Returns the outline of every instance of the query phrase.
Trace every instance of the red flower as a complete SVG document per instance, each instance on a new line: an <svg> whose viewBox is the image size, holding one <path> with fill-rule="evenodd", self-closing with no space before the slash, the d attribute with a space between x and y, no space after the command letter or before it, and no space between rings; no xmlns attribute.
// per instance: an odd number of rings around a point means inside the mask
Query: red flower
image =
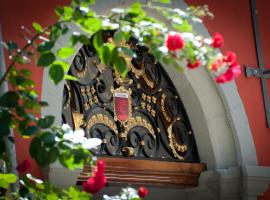
<svg viewBox="0 0 270 200"><path fill-rule="evenodd" d="M139 188L138 193L140 198L145 198L148 194L148 189L147 188L142 186L142 187Z"/></svg>
<svg viewBox="0 0 270 200"><path fill-rule="evenodd" d="M234 52L228 51L230 52L227 52L225 57L223 59L224 62L228 62L231 63L236 62L236 54Z"/></svg>
<svg viewBox="0 0 270 200"><path fill-rule="evenodd" d="M23 162L19 164L16 168L19 173L28 173L29 172L31 168L31 164L29 160L24 160Z"/></svg>
<svg viewBox="0 0 270 200"><path fill-rule="evenodd" d="M82 186L83 186L84 191L88 192L89 193L96 193L100 191L106 184L106 178L104 174L105 165L104 161L100 160L99 160L97 164L97 167L94 172L92 177L90 178L85 182L84 182Z"/></svg>
<svg viewBox="0 0 270 200"><path fill-rule="evenodd" d="M234 79L239 75L240 75L241 71L240 67L236 62L234 63L233 64L229 66L228 70L224 73L216 77L216 82L219 83L225 83L230 81Z"/></svg>
<svg viewBox="0 0 270 200"><path fill-rule="evenodd" d="M199 60L195 60L195 62L191 63L193 62L188 62L187 66L189 67L187 68L193 69L197 68L201 65L201 61Z"/></svg>
<svg viewBox="0 0 270 200"><path fill-rule="evenodd" d="M222 35L218 33L215 33L214 38L213 36L213 41L211 45L212 47L217 48L222 47L224 44L224 40Z"/></svg>
<svg viewBox="0 0 270 200"><path fill-rule="evenodd" d="M172 32L170 32L167 37L166 41L166 45L169 51L175 51L179 49L182 49L184 46L184 41L181 36L180 34Z"/></svg>

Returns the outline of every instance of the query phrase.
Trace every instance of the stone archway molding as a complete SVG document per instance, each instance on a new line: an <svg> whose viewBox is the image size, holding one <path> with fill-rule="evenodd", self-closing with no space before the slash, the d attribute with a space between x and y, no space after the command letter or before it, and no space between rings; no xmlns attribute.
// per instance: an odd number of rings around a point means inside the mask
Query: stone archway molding
<svg viewBox="0 0 270 200"><path fill-rule="evenodd" d="M186 70L184 74L179 74L171 65L165 68L165 69L175 85L183 102L191 122L194 132L201 161L207 164L208 170L201 175L199 187L185 190L187 199L204 199L239 199L243 197L245 199L254 199L256 196L261 195L266 191L270 180L270 168L258 166L255 147L246 114L240 97L235 82L230 83L222 86L217 86L209 73L203 68L194 71ZM43 79L42 100L47 101L50 106L42 109L42 115L50 114L56 116L56 124L61 124L62 102L62 98L64 83L62 82L55 86L49 78L47 69L45 69ZM102 13L106 12L113 7L124 7L134 1L130 1L99 0L93 9L98 13ZM70 185L66 179L64 183L55 179L55 174L63 174L67 179L67 174L58 163L51 165L49 175L50 179L53 180L60 186ZM206 28L201 24L195 24L194 29L203 36L210 36ZM64 35L57 44L56 48L63 46L68 43L68 35ZM187 5L182 1L180 2L175 0L172 4L173 8L185 8ZM149 10L149 13L158 18L162 18L158 12ZM79 171L75 171L70 179L74 181ZM77 27L72 27L72 31L78 31ZM73 58L69 58L68 62L72 63ZM78 44L77 50L81 47Z"/></svg>

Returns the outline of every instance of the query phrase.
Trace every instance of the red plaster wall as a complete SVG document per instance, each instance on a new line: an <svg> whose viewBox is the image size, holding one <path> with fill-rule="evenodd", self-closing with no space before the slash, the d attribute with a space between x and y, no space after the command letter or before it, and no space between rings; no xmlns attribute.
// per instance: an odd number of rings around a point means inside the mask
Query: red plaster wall
<svg viewBox="0 0 270 200"><path fill-rule="evenodd" d="M216 31L220 32L225 37L225 45L222 51L232 50L236 52L240 65L249 65L257 67L258 63L256 56L255 42L253 34L249 0L225 1L203 0L198 1L194 0L187 0L186 3L194 5L200 5L207 4L215 16L214 20L206 20L204 21L211 35ZM260 82L258 78L246 78L243 71L242 75L236 80L237 86L246 111L253 136L255 144L259 165L264 166L270 166L269 146L270 138L270 129L267 128L264 108ZM270 68L270 42L270 14L269 10L270 6L270 1L264 0L258 0L257 3L258 17L261 40L265 64L266 68ZM270 189L263 197L259 198L261 200L270 200ZM268 86L270 89L270 85L268 82Z"/></svg>
<svg viewBox="0 0 270 200"><path fill-rule="evenodd" d="M256 55L254 39L252 28L249 0L229 0L225 1L207 0L186 0L187 4L198 5L208 4L210 9L215 15L215 20L206 20L204 21L211 35L218 31L225 37L225 45L222 51L232 50L237 53L239 63L243 65L246 64L254 66L258 66ZM0 23L2 27L3 35L5 40L13 40L22 45L25 41L17 34L20 32L20 26L23 25L27 27L31 27L31 22L35 20L44 26L54 22L53 8L58 4L64 4L69 2L69 0L52 0L48 1L20 0L10 0L0 2ZM236 81L240 95L245 107L256 147L257 155L259 164L263 166L270 166L270 158L267 147L269 146L270 138L270 130L266 126L266 121L264 112L263 101L260 82L257 78L246 78L243 73ZM257 1L259 22L265 65L270 67L270 35L270 13L268 9L270 5L270 1L264 0ZM16 135L17 151L18 162L29 157L28 150L28 143L24 142ZM35 75L33 78L37 85L37 91L41 94L42 70L31 66L31 69ZM270 190L260 199L261 200L270 200ZM35 175L40 176L40 171L33 161Z"/></svg>
<svg viewBox="0 0 270 200"><path fill-rule="evenodd" d="M42 26L48 25L54 22L54 6L70 2L67 0L52 0L46 1L24 0L2 0L0 3L0 22L4 41L15 41L21 46L25 44L25 40L18 34L21 32L21 26L23 25L31 29L33 21L39 22ZM25 159L30 159L28 148L31 139L26 140L21 138L18 134L15 134L16 150L17 155L17 159L19 163ZM42 68L33 66L29 67L34 75L32 78L36 84L36 91L41 95L41 86L42 82L43 72ZM38 177L42 177L38 166L32 159L31 161L33 174ZM8 66L8 61L6 58L6 63Z"/></svg>

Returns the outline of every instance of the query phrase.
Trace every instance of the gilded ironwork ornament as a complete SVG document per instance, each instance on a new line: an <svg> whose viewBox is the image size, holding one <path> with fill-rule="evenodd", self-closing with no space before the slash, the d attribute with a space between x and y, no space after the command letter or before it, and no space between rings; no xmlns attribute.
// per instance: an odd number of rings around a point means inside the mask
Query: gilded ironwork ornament
<svg viewBox="0 0 270 200"><path fill-rule="evenodd" d="M75 129L84 128L87 137L95 137L99 138L103 141L100 147L94 153L98 155L118 156L179 161L190 161L195 162L199 161L195 142L192 130L186 113L179 96L174 86L161 65L149 52L147 47L137 45L137 40L132 40L128 42L122 41L120 44L121 47L129 48L136 53L136 57L132 57L124 56L130 70L125 78L117 74L111 66L107 66L101 63L91 43L82 47L76 55L68 73L76 77L78 81L67 80L64 88L63 107L63 123L69 123ZM115 44L113 40L113 33L106 31L103 39Z"/></svg>

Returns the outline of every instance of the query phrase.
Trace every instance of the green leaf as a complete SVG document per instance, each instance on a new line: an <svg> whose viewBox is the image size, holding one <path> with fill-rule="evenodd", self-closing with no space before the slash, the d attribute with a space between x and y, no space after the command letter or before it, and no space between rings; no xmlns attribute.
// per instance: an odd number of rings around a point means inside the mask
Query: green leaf
<svg viewBox="0 0 270 200"><path fill-rule="evenodd" d="M38 104L42 107L47 107L49 104L47 102L43 101L39 101Z"/></svg>
<svg viewBox="0 0 270 200"><path fill-rule="evenodd" d="M15 78L17 86L18 85L19 85L23 84L26 80L26 78L22 76L16 76Z"/></svg>
<svg viewBox="0 0 270 200"><path fill-rule="evenodd" d="M71 56L75 53L75 49L71 47L63 47L59 49L56 54L58 54L56 55L63 59L65 59Z"/></svg>
<svg viewBox="0 0 270 200"><path fill-rule="evenodd" d="M127 65L125 59L122 57L118 57L117 59L113 59L115 60L114 65L115 70L123 77L125 77L128 71Z"/></svg>
<svg viewBox="0 0 270 200"><path fill-rule="evenodd" d="M57 6L55 9L55 13L64 20L70 20L72 17L73 13L73 9L69 6L65 6L63 7Z"/></svg>
<svg viewBox="0 0 270 200"><path fill-rule="evenodd" d="M51 79L52 79L55 84L58 84L62 79L63 81L64 75L64 71L62 66L57 64L53 64L50 68L49 71L49 75Z"/></svg>
<svg viewBox="0 0 270 200"><path fill-rule="evenodd" d="M72 46L74 46L79 42L82 44L89 44L89 38L85 35L81 34L77 35L78 34L73 34L70 39L71 41Z"/></svg>
<svg viewBox="0 0 270 200"><path fill-rule="evenodd" d="M170 4L172 2L169 0L154 0L152 1L164 4Z"/></svg>
<svg viewBox="0 0 270 200"><path fill-rule="evenodd" d="M98 51L99 57L100 55L101 62L105 64L109 64L111 60L112 54L113 48L114 50L114 46L113 44L105 43Z"/></svg>
<svg viewBox="0 0 270 200"><path fill-rule="evenodd" d="M127 41L129 39L126 38L126 34L124 32L120 31L119 31L115 33L113 37L115 42L117 43L115 44L118 44L123 40Z"/></svg>
<svg viewBox="0 0 270 200"><path fill-rule="evenodd" d="M59 156L59 151L56 147L52 147L49 151L48 162L51 163L55 162L58 158Z"/></svg>
<svg viewBox="0 0 270 200"><path fill-rule="evenodd" d="M55 60L55 56L52 52L48 51L42 53L41 52L40 57L37 63L39 66L48 66L54 62Z"/></svg>
<svg viewBox="0 0 270 200"><path fill-rule="evenodd" d="M28 126L22 133L23 136L31 136L38 133L39 129L37 126Z"/></svg>
<svg viewBox="0 0 270 200"><path fill-rule="evenodd" d="M192 31L192 27L188 22L187 20L184 20L181 25L177 24L173 24L173 27L177 30L181 32L191 32Z"/></svg>
<svg viewBox="0 0 270 200"><path fill-rule="evenodd" d="M101 31L97 32L94 36L93 40L93 44L95 48L97 51L101 48L102 48L103 43L102 34L101 36Z"/></svg>
<svg viewBox="0 0 270 200"><path fill-rule="evenodd" d="M17 179L17 176L11 173L6 174L0 173L0 189L1 187L7 189L11 183L15 183Z"/></svg>
<svg viewBox="0 0 270 200"><path fill-rule="evenodd" d="M143 17L145 16L145 12L142 10L141 5L139 2L135 2L137 3L132 4L129 10L128 11L128 12L136 17L136 16Z"/></svg>
<svg viewBox="0 0 270 200"><path fill-rule="evenodd" d="M64 77L65 80L77 81L79 80L75 77L71 75L67 74L65 74Z"/></svg>
<svg viewBox="0 0 270 200"><path fill-rule="evenodd" d="M52 41L56 41L59 37L61 34L61 32L62 30L60 25L55 25L51 28L50 39Z"/></svg>
<svg viewBox="0 0 270 200"><path fill-rule="evenodd" d="M36 22L33 22L32 25L35 30L39 33L43 31L42 26Z"/></svg>
<svg viewBox="0 0 270 200"><path fill-rule="evenodd" d="M70 20L72 17L73 13L73 9L72 8L68 6L64 6L63 8L62 19L65 20Z"/></svg>
<svg viewBox="0 0 270 200"><path fill-rule="evenodd" d="M69 64L65 62L60 60L55 60L57 61L54 61L52 65L61 65L63 69L65 72L69 70L70 65Z"/></svg>
<svg viewBox="0 0 270 200"><path fill-rule="evenodd" d="M63 14L64 10L62 7L58 6L56 6L55 10L56 16L57 14L60 18Z"/></svg>
<svg viewBox="0 0 270 200"><path fill-rule="evenodd" d="M132 49L124 47L120 47L120 51L125 52L123 53L132 58L136 56L136 54Z"/></svg>
<svg viewBox="0 0 270 200"><path fill-rule="evenodd" d="M100 19L94 18L89 18L85 20L84 19L83 24L81 24L82 26L85 30L86 31L89 33L94 33L98 31L99 30L100 30L102 23Z"/></svg>
<svg viewBox="0 0 270 200"><path fill-rule="evenodd" d="M10 131L10 127L9 127L11 124L11 116L7 111L3 111L0 115L0 137L3 137L9 135Z"/></svg>
<svg viewBox="0 0 270 200"><path fill-rule="evenodd" d="M18 104L19 96L16 92L12 91L11 91L4 93L0 98L0 106L7 107L16 107Z"/></svg>
<svg viewBox="0 0 270 200"><path fill-rule="evenodd" d="M70 151L65 151L61 153L59 157L59 160L61 164L65 167L69 169L73 169L76 167L73 165L74 159L74 155L73 157L71 153L68 152Z"/></svg>
<svg viewBox="0 0 270 200"><path fill-rule="evenodd" d="M44 41L46 42L42 42L38 47L37 50L40 52L48 51L52 49L54 45L54 42L50 41Z"/></svg>
<svg viewBox="0 0 270 200"><path fill-rule="evenodd" d="M26 187L22 187L19 189L19 193L20 197L24 197L23 198L27 197L27 196L29 193L29 189Z"/></svg>
<svg viewBox="0 0 270 200"><path fill-rule="evenodd" d="M22 75L29 77L33 74L32 73L30 70L26 69L21 69L20 72Z"/></svg>
<svg viewBox="0 0 270 200"><path fill-rule="evenodd" d="M13 50L17 50L18 49L18 45L14 42L12 41L10 41L6 43L6 47L8 50L10 54Z"/></svg>
<svg viewBox="0 0 270 200"><path fill-rule="evenodd" d="M49 147L54 145L55 143L55 135L52 133L47 131L43 133L42 134L40 137L40 138L43 142L45 146Z"/></svg>
<svg viewBox="0 0 270 200"><path fill-rule="evenodd" d="M55 118L54 116L49 115L44 117L43 117L38 120L37 125L41 128L45 129L50 127L53 123Z"/></svg>
<svg viewBox="0 0 270 200"><path fill-rule="evenodd" d="M35 158L36 157L38 153L40 148L41 148L42 144L42 142L40 138L38 137L34 137L32 141L31 140L30 149L29 151L32 158Z"/></svg>
<svg viewBox="0 0 270 200"><path fill-rule="evenodd" d="M37 155L35 158L38 163L41 167L44 167L48 162L49 154L47 150L43 147L42 147L40 148L39 149Z"/></svg>

